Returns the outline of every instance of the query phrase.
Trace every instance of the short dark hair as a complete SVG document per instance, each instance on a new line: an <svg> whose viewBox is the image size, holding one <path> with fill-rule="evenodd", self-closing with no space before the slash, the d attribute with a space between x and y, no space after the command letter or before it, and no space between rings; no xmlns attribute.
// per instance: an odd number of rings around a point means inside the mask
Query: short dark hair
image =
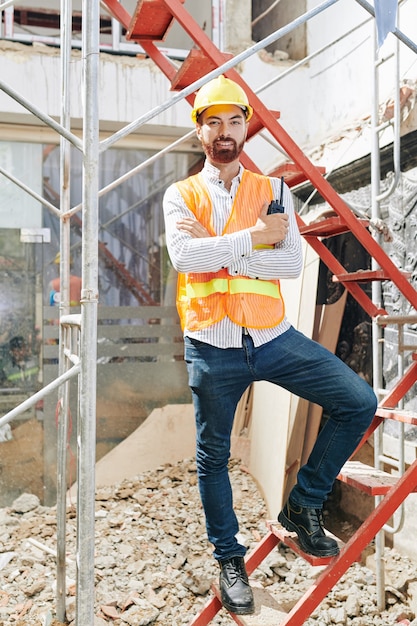
<svg viewBox="0 0 417 626"><path fill-rule="evenodd" d="M23 336L16 336L9 340L9 347L11 350L16 349L20 349L27 346L27 342L25 340Z"/></svg>

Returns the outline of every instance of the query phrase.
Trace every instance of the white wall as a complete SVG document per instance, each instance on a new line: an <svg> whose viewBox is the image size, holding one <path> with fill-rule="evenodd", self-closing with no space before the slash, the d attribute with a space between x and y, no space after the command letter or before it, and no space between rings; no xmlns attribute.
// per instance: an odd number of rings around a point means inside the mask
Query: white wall
<svg viewBox="0 0 417 626"><path fill-rule="evenodd" d="M152 61L139 57L130 57L113 55L102 53L98 87L101 127L114 130L138 118L173 97L174 93L169 90L170 84ZM0 41L2 81L44 113L59 120L61 113L60 56L59 50L39 44L28 46L19 43ZM72 53L70 74L71 116L78 127L83 115L82 61L80 51L74 50ZM159 125L170 136L176 127L186 126L192 128L189 114L190 106L184 101L160 114L150 125ZM36 121L30 113L4 92L0 90L0 120L8 122L28 124Z"/></svg>

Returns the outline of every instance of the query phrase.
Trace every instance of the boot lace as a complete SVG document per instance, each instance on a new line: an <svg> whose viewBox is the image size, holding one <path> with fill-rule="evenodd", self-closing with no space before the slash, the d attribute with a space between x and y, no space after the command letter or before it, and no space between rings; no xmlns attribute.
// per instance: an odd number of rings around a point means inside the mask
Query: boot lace
<svg viewBox="0 0 417 626"><path fill-rule="evenodd" d="M239 558L233 558L221 564L231 584L235 583L239 579L246 583L248 582L246 571L244 565L243 560Z"/></svg>
<svg viewBox="0 0 417 626"><path fill-rule="evenodd" d="M317 517L314 521L316 522L315 527L315 532L320 531L324 534L324 529L323 531L324 523L323 510L321 509L315 509Z"/></svg>

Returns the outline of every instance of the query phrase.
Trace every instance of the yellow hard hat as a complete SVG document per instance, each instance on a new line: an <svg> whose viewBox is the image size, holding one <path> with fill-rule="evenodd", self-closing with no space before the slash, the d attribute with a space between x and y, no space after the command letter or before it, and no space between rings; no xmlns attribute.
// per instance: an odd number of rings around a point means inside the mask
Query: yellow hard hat
<svg viewBox="0 0 417 626"><path fill-rule="evenodd" d="M194 123L197 121L197 117L202 111L210 106L224 104L240 106L246 113L246 120L249 121L253 114L253 110L249 103L246 93L237 83L227 78L223 75L220 76L203 85L197 93L195 99L191 117Z"/></svg>
<svg viewBox="0 0 417 626"><path fill-rule="evenodd" d="M55 257L54 260L54 264L55 264L59 265L61 257L60 252L58 252ZM70 264L74 263L73 262L73 258L71 254L70 256Z"/></svg>

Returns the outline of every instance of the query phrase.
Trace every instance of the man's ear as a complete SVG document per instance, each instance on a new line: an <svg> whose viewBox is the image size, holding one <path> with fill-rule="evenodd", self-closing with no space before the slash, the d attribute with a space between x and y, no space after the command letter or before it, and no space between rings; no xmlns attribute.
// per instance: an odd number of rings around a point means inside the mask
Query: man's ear
<svg viewBox="0 0 417 626"><path fill-rule="evenodd" d="M196 134L198 139L201 140L201 125L197 123L196 126Z"/></svg>

